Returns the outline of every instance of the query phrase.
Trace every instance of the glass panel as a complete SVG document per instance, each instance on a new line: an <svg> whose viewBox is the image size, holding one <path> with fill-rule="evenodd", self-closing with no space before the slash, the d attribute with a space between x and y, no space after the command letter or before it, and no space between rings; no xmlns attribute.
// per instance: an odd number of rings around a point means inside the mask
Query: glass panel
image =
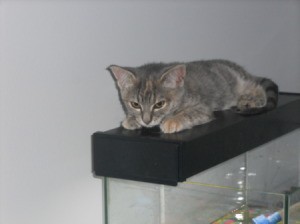
<svg viewBox="0 0 300 224"><path fill-rule="evenodd" d="M283 209L285 199L285 195L260 192L244 192L237 188L219 187L187 182L182 183L175 187L115 179L111 178L107 178L108 183L107 198L107 218L105 224L122 224L126 223L135 224L176 224L189 223L193 224L210 223L217 224L221 223L244 224L252 223L252 218L261 215L268 215Z"/></svg>
<svg viewBox="0 0 300 224"><path fill-rule="evenodd" d="M281 193L285 191L289 191L292 186L299 186L299 176L300 144L300 129L259 147L247 153L247 189L254 189L267 192L276 192Z"/></svg>
<svg viewBox="0 0 300 224"><path fill-rule="evenodd" d="M242 188L246 187L244 186L246 179L246 154L244 154L230 160L220 164L214 167L192 177L187 179L188 182L194 182L208 184L218 186L224 186L236 188Z"/></svg>
<svg viewBox="0 0 300 224"><path fill-rule="evenodd" d="M265 224L269 222L262 222L262 220L267 220L268 216L276 212L283 210L285 199L285 195L278 194L274 194L263 192L247 191L246 198L242 202L244 203L240 207L226 214L222 217L212 223L215 224L222 224L226 223L235 224L251 224L255 223L260 224ZM260 222L255 222L252 220L260 220ZM282 222L277 223L284 224L283 220Z"/></svg>
<svg viewBox="0 0 300 224"><path fill-rule="evenodd" d="M235 189L208 186L192 183L184 183L174 187L164 187L165 209L164 208L165 215L165 219L161 223L169 224L196 223L209 223L213 222L220 217L224 216L224 214L229 213L234 210L241 207L244 201L244 198L237 194L239 192L239 189Z"/></svg>
<svg viewBox="0 0 300 224"><path fill-rule="evenodd" d="M176 187L110 178L103 178L108 182L104 186L105 193L106 217L105 224L122 224L126 223L135 224L225 224L253 224L252 220L260 218L266 219L271 215L278 212L283 220L279 224L300 224L300 192L299 187L300 135L300 129L284 136L206 171L189 178L186 182L180 184Z"/></svg>
<svg viewBox="0 0 300 224"><path fill-rule="evenodd" d="M126 223L135 224L156 224L160 223L160 204L159 185L147 183L133 181L123 180L111 178L107 178L107 213L106 224L122 224Z"/></svg>
<svg viewBox="0 0 300 224"><path fill-rule="evenodd" d="M284 194L268 193L266 192L254 191L248 190L247 193L247 206L249 213L250 220L255 219L265 219L265 221L268 217L270 220L270 216L274 216L274 213L280 212L280 216L279 220L281 220L281 222L275 222L273 223L287 224L284 220L284 209L286 197L286 195ZM256 222L259 223L265 223L263 222Z"/></svg>
<svg viewBox="0 0 300 224"><path fill-rule="evenodd" d="M291 224L300 224L300 189L299 187L295 187L291 189L291 192L289 196L287 212L286 211L288 218L288 223Z"/></svg>

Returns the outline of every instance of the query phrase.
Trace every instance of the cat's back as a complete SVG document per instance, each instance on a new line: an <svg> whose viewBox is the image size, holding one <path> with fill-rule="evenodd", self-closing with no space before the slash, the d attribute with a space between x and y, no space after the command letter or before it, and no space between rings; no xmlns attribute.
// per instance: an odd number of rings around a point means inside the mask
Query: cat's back
<svg viewBox="0 0 300 224"><path fill-rule="evenodd" d="M185 63L186 65L187 73L191 75L209 75L221 73L235 73L241 75L241 77L247 76L248 75L244 68L241 66L231 61L227 60L217 59L213 59L215 60L204 60L196 61Z"/></svg>
<svg viewBox="0 0 300 224"><path fill-rule="evenodd" d="M134 73L138 76L140 80L159 79L163 73L174 66L181 64L186 64L186 76L185 81L192 85L196 85L203 81L208 82L220 82L226 80L230 82L234 82L231 80L239 78L248 79L251 75L246 72L242 67L231 61L227 60L217 59L212 60L201 60L189 62L183 63L185 62L157 63L148 63L138 67L134 68Z"/></svg>
<svg viewBox="0 0 300 224"><path fill-rule="evenodd" d="M235 85L242 80L250 80L254 78L253 76L248 73L244 68L235 63L231 61L225 60L218 59L214 60L207 60L195 61L186 63L186 73L187 73L185 81L186 81L186 87L191 86L194 90L198 86L202 88L208 87L215 88L220 88L222 89L229 85L232 89L234 85Z"/></svg>

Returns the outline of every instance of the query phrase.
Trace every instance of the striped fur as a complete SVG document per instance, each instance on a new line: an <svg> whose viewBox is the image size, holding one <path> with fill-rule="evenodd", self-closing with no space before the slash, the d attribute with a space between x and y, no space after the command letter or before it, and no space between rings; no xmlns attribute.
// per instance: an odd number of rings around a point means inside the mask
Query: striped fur
<svg viewBox="0 0 300 224"><path fill-rule="evenodd" d="M109 66L108 68L116 82L119 92L121 102L125 110L126 117L122 123L122 126L127 129L137 129L143 127L151 127L159 125L161 129L164 133L172 133L191 128L196 125L204 124L214 119L213 114L214 111L226 110L231 108L233 111L242 115L250 115L257 114L271 110L276 107L278 99L278 86L270 79L254 76L248 73L245 69L231 61L221 60L210 60L206 61L198 61L186 63L151 63L136 67L123 67L115 65Z"/></svg>

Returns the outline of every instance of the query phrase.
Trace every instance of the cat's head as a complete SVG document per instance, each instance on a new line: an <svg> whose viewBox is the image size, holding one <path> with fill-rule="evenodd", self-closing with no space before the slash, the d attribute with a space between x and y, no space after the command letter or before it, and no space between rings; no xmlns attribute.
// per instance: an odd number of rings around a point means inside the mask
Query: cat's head
<svg viewBox="0 0 300 224"><path fill-rule="evenodd" d="M135 68L123 67L112 65L108 67L108 68L116 82L123 105L125 108L127 116L134 117L141 126L148 127L159 125L164 118L180 108L182 101L182 97L184 93L184 80L186 73L186 68L184 64L175 64L171 65L157 64L149 64Z"/></svg>

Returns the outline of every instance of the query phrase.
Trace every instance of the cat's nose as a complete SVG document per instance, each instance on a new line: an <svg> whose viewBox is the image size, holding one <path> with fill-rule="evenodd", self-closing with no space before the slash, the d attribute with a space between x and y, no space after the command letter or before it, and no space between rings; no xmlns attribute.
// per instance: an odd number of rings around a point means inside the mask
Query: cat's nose
<svg viewBox="0 0 300 224"><path fill-rule="evenodd" d="M143 115L142 119L144 123L148 125L151 121L152 119L150 114L147 113L143 114Z"/></svg>
<svg viewBox="0 0 300 224"><path fill-rule="evenodd" d="M144 120L143 118L143 122L148 125L151 121L152 120Z"/></svg>

